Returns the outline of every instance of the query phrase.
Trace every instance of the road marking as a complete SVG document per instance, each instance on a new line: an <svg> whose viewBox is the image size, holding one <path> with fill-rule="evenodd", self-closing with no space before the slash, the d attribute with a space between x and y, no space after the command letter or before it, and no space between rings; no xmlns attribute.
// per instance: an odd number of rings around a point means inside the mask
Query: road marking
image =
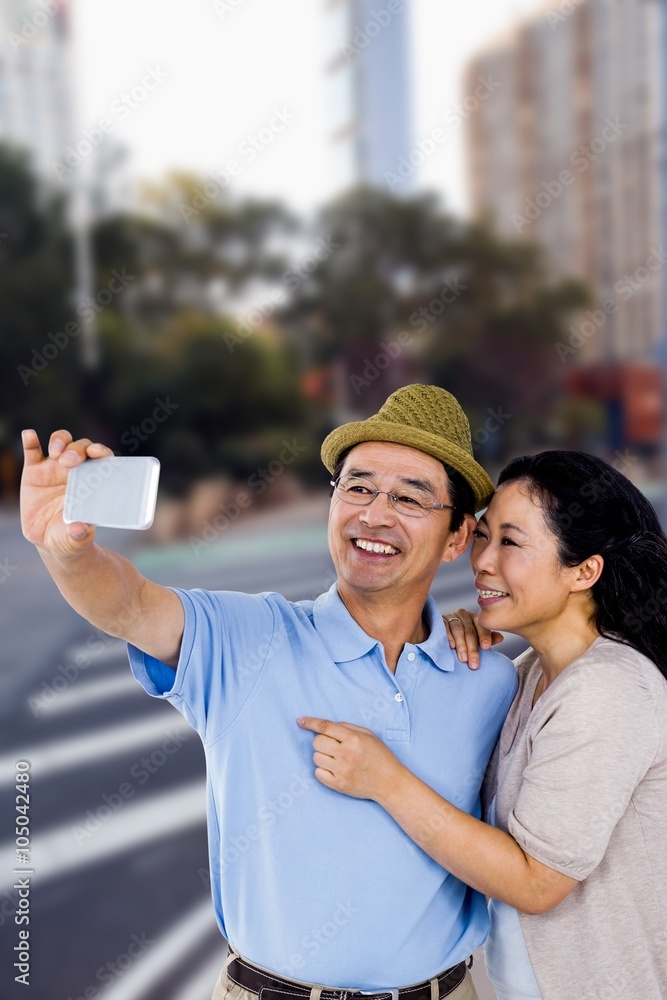
<svg viewBox="0 0 667 1000"><path fill-rule="evenodd" d="M98 701L133 695L142 696L146 693L129 670L115 676L109 677L104 676L89 680L77 685L72 685L50 701L41 706L39 712L40 716L57 714L63 712L79 709Z"/></svg>
<svg viewBox="0 0 667 1000"><path fill-rule="evenodd" d="M45 777L66 770L87 766L102 759L112 758L128 751L143 747L172 733L180 735L193 733L192 729L177 716L161 713L155 718L146 717L98 731L89 731L82 735L66 740L57 740L47 744L18 748L0 758L0 788L14 784L16 760L27 760L31 766L31 784Z"/></svg>
<svg viewBox="0 0 667 1000"><path fill-rule="evenodd" d="M33 883L59 877L134 849L144 844L174 835L188 828L205 823L206 784L199 779L181 788L157 795L150 795L143 802L122 805L117 812L102 821L83 840L80 833L75 837L72 829L86 830L85 819L65 823L41 833L33 833L30 856ZM11 841L0 845L0 891L9 890L17 877L11 872L16 866L16 845Z"/></svg>
<svg viewBox="0 0 667 1000"><path fill-rule="evenodd" d="M80 661L86 662L86 667L90 664L97 664L116 659L127 659L127 644L122 640L112 637L98 629L91 637L96 639L97 643L104 643L102 650L96 650L91 647L88 642L81 641L69 649L63 658L69 662L78 665Z"/></svg>
<svg viewBox="0 0 667 1000"><path fill-rule="evenodd" d="M202 941L202 937L218 929L210 896L206 901L193 909L181 920L176 923L154 944L109 988L104 990L105 1000L139 1000L149 993L168 972L177 968ZM196 979L201 980L203 987L197 994L191 990L179 994L179 998L190 997L194 1000L201 1000L212 993L216 976L221 970L227 952L222 938L221 959L216 958L215 968L207 966L204 971L198 970Z"/></svg>
<svg viewBox="0 0 667 1000"><path fill-rule="evenodd" d="M183 986L170 1000L207 1000L212 994L228 953L227 947L223 944L218 954L189 980ZM119 996L118 1000L126 999Z"/></svg>

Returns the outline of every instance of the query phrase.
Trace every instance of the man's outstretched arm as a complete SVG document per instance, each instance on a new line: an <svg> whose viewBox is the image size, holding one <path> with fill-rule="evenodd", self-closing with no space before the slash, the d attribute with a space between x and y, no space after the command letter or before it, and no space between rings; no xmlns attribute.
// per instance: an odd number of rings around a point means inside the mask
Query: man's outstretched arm
<svg viewBox="0 0 667 1000"><path fill-rule="evenodd" d="M65 599L76 611L96 627L133 644L148 654L176 668L184 626L184 612L178 596L170 590L144 578L128 560L111 550L95 543L95 526L81 523L65 524L62 518L68 470L88 459L109 457L114 454L109 448L86 439L73 440L68 430L58 430L51 435L45 457L35 430L25 430L23 434L24 466L21 484L21 520L24 537L36 546L43 561Z"/></svg>

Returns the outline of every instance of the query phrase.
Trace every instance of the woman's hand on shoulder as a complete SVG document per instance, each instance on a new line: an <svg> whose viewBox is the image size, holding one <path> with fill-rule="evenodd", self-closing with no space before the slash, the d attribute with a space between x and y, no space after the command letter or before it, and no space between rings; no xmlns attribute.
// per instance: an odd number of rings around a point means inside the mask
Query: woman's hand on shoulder
<svg viewBox="0 0 667 1000"><path fill-rule="evenodd" d="M464 609L460 609L452 613L447 613L442 616L448 636L450 647L455 650L460 661L467 663L470 669L478 669L480 662L480 649L488 649L504 640L502 633L497 631L491 631L480 624L477 613L472 613Z"/></svg>

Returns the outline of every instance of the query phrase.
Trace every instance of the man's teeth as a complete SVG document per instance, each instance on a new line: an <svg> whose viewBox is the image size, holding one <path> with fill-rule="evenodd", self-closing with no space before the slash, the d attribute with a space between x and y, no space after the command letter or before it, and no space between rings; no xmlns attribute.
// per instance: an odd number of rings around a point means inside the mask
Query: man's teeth
<svg viewBox="0 0 667 1000"><path fill-rule="evenodd" d="M363 539L354 539L356 547L357 547L370 552L386 554L396 554L400 551L391 545L367 541Z"/></svg>
<svg viewBox="0 0 667 1000"><path fill-rule="evenodd" d="M502 596L508 596L507 592L503 592L494 590L485 590L479 589L478 591L479 595L483 598L490 598Z"/></svg>

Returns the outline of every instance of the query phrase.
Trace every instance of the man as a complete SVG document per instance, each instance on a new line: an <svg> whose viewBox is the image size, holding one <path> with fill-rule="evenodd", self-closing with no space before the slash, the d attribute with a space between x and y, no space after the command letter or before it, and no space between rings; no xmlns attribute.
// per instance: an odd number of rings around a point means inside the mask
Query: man
<svg viewBox="0 0 667 1000"><path fill-rule="evenodd" d="M279 595L171 590L147 581L122 556L95 544L92 525L63 525L62 508L67 469L86 459L110 455L109 449L60 431L52 435L45 459L34 431L24 431L25 465L22 489L23 534L35 544L65 599L96 627L127 640L132 670L149 694L172 701L201 736L207 759L207 802L212 895L219 927L233 949L214 996L254 1000L285 1000L285 994L331 1000L345 990L398 994L400 1000L468 1000L476 995L465 962L488 933L485 900L439 867L373 802L341 797L313 777L311 734L297 726L300 715L345 720L374 730L410 769L457 806L479 816L479 787L517 683L512 663L496 652L482 652L479 669L471 672L455 658L429 589L440 563L453 561L466 550L476 522L472 511L484 507L494 487L472 455L469 424L455 398L438 387L414 385L396 391L374 417L337 428L324 441L321 458L333 476L328 538L338 581L315 601L289 602Z"/></svg>

